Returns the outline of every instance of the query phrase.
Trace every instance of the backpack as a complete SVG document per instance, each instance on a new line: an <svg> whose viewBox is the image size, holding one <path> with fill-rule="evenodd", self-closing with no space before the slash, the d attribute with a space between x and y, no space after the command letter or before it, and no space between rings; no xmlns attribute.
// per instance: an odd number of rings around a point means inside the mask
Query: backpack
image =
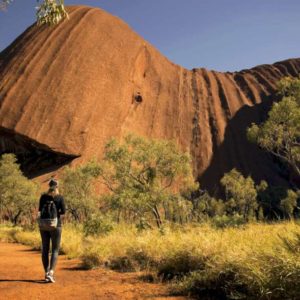
<svg viewBox="0 0 300 300"><path fill-rule="evenodd" d="M57 214L57 210L56 206L54 202L54 198L53 197L49 195L45 195L47 198L42 207L40 216L38 220L39 227L42 231L43 230L49 231L55 229L57 226L58 221Z"/></svg>

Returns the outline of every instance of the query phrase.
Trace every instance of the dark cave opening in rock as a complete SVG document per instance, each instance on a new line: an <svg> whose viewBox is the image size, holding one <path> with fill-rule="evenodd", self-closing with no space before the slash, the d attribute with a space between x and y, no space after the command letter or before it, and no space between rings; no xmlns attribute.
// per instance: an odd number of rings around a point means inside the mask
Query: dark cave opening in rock
<svg viewBox="0 0 300 300"><path fill-rule="evenodd" d="M54 171L59 168L69 163L78 156L71 155L55 152L45 145L40 144L26 137L9 130L0 127L0 155L7 153L12 153L16 155L17 161L20 165L21 169L25 176L31 178L36 177L49 172Z"/></svg>

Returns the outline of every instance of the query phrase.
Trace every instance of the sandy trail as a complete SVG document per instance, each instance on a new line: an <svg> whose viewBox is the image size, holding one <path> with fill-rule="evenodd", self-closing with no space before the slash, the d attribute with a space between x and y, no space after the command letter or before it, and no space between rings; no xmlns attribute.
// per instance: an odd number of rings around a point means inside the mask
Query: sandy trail
<svg viewBox="0 0 300 300"><path fill-rule="evenodd" d="M78 270L79 260L69 260L62 256L59 257L56 275L56 284L45 284L42 279L44 275L39 252L30 250L30 248L19 244L0 243L0 299L6 300L27 299L95 299L126 300L131 299L180 300L187 299L182 297L168 297L168 292L166 286L159 284L146 283L139 280L137 273L119 273L104 269L90 270L91 271Z"/></svg>

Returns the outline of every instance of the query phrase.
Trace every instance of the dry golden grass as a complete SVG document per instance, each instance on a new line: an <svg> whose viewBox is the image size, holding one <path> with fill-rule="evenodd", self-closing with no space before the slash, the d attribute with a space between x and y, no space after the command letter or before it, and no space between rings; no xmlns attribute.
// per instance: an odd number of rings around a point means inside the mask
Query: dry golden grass
<svg viewBox="0 0 300 300"><path fill-rule="evenodd" d="M82 257L84 264L88 267L96 267L104 264L112 268L126 271L141 270L155 271L162 279L170 280L174 283L172 289L175 294L193 294L203 298L214 296L221 299L250 299L254 298L269 299L300 299L300 289L297 283L300 279L300 226L293 221L273 224L251 224L238 228L215 229L209 225L193 226L189 225L182 228L173 229L167 228L164 234L157 230L147 231L138 234L134 228L120 227L107 236L91 239Z"/></svg>
<svg viewBox="0 0 300 300"><path fill-rule="evenodd" d="M163 232L156 230L149 230L138 232L135 227L127 225L119 225L107 235L98 237L84 237L81 228L70 225L65 226L63 230L62 251L70 257L81 257L85 267L90 268L105 266L123 271L144 270L155 273L164 280L173 280L173 293L184 294L189 293L203 297L213 296L226 299L250 299L254 298L269 299L300 299L300 288L298 284L300 277L300 225L295 222L283 222L271 224L250 224L237 228L216 229L208 224L200 225L189 225L182 227L166 227ZM36 248L39 242L39 236L37 232L28 232L2 226L0 232L0 240L12 240L30 245Z"/></svg>

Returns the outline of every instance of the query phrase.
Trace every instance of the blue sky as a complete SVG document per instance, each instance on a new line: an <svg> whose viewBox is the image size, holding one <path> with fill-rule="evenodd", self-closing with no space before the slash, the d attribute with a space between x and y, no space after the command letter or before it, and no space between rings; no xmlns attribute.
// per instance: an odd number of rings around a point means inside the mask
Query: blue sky
<svg viewBox="0 0 300 300"><path fill-rule="evenodd" d="M65 4L81 4L100 7L111 13L120 17L145 39L157 48L172 61L187 68L202 67L222 71L233 71L251 67L260 64L273 62L294 57L300 57L300 0L79 0L65 0ZM8 45L35 20L35 12L36 0L15 0L6 12L0 12L0 51Z"/></svg>

